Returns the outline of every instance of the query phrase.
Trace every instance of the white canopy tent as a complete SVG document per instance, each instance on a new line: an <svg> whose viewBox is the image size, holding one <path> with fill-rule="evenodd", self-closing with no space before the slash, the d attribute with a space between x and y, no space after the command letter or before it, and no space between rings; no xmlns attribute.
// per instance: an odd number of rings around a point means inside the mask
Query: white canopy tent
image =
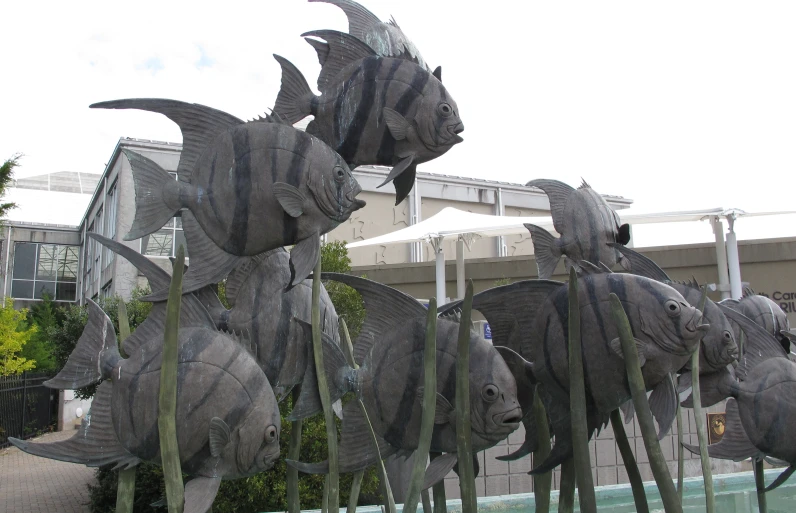
<svg viewBox="0 0 796 513"><path fill-rule="evenodd" d="M447 207L435 215L404 229L346 245L350 249L373 245L382 245L419 242L427 242L433 246L436 257L436 296L442 304L445 297L445 260L442 242L453 239L457 240L457 297L464 297L464 244L469 245L474 238L493 237L527 233L524 223L531 223L554 232L552 217L519 217L478 214ZM705 210L655 213L636 213L631 210L617 211L622 223L641 224L700 221L707 220L712 223L716 239L716 247L719 271L719 284L717 288L724 297L741 298L742 288L737 243L733 227L736 219L740 217L791 214L795 211L748 213L739 209L714 208ZM721 222L725 218L729 225L726 244Z"/></svg>

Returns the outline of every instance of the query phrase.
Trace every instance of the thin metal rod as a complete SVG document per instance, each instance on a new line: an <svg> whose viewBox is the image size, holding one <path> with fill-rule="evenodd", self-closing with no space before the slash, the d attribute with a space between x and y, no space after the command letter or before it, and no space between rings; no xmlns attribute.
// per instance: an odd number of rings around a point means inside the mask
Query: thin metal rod
<svg viewBox="0 0 796 513"><path fill-rule="evenodd" d="M643 483L636 461L629 443L621 417L619 409L611 411L610 419L613 430L616 443L621 455L630 483L633 495L637 513L649 513L649 510Z"/></svg>
<svg viewBox="0 0 796 513"><path fill-rule="evenodd" d="M573 450L573 459L578 490L580 508L583 513L596 513L596 500L590 462L585 390L585 384L582 358L580 313L578 293L578 279L574 266L570 269L569 286L569 314L568 319L570 392L570 410Z"/></svg>
<svg viewBox="0 0 796 513"><path fill-rule="evenodd" d="M706 513L715 513L715 499L711 468L709 455L707 449L707 432L706 421L702 411L699 377L699 367L701 340L691 357L692 389L693 412L695 421L700 452L700 456L704 485L706 505ZM703 286L702 294L699 306L700 311L704 311L707 295L706 286Z"/></svg>
<svg viewBox="0 0 796 513"><path fill-rule="evenodd" d="M532 463L534 466L546 460L551 451L551 445L548 419L544 405L541 398L541 393L543 385L537 384L534 391L533 407L534 421L536 426L537 440L537 450L533 452L532 459ZM550 495L552 484L552 471L543 474L533 475L533 485L536 513L549 513L550 507Z"/></svg>
<svg viewBox="0 0 796 513"><path fill-rule="evenodd" d="M765 488L765 483L763 459L755 459L753 462L753 466L756 488L759 513L767 513L767 502Z"/></svg>
<svg viewBox="0 0 796 513"><path fill-rule="evenodd" d="M135 486L136 478L136 467L119 470L118 478L116 508L116 513L132 513L134 505ZM122 347L124 341L130 334L129 319L124 301L121 298L118 303L119 344L120 354L125 357Z"/></svg>
<svg viewBox="0 0 796 513"><path fill-rule="evenodd" d="M682 513L682 507L657 438L657 434L647 398L644 380L639 363L639 358L629 321L620 300L615 294L611 293L609 297L611 302L612 314L620 339L630 388L637 417L650 463L651 469L659 490L666 513Z"/></svg>
<svg viewBox="0 0 796 513"><path fill-rule="evenodd" d="M462 308L462 313L459 328L459 334L456 361L456 394L455 399L457 451L458 455L459 483L463 513L477 513L477 499L475 485L475 477L472 456L470 398L469 376L470 364L471 315L473 296L473 280L468 280Z"/></svg>
<svg viewBox="0 0 796 513"><path fill-rule="evenodd" d="M431 298L428 306L426 328L423 367L424 365L424 384L421 423L418 446L414 454L413 465L410 482L403 509L404 513L415 513L417 509L420 493L425 476L426 466L433 433L436 402L437 385L436 366L436 333L437 303L435 298Z"/></svg>
<svg viewBox="0 0 796 513"><path fill-rule="evenodd" d="M573 458L569 458L562 463L561 467L561 471L559 491L559 504L558 513L574 513L574 502L575 486L576 480L574 462Z"/></svg>

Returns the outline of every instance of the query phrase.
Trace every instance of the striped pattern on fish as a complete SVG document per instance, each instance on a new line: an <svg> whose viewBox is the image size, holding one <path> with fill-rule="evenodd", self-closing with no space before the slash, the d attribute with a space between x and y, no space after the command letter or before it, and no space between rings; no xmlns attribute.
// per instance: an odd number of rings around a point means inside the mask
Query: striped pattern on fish
<svg viewBox="0 0 796 513"><path fill-rule="evenodd" d="M364 201L356 199L361 189L343 159L323 142L270 116L264 121L244 122L208 107L169 100L151 99L133 99L100 103L92 106L98 108L134 108L162 113L179 124L185 140L178 171L183 179L176 181L152 160L129 150L123 150L132 166L136 189L136 218L125 240L134 240L157 230L181 209L188 209L185 226L191 257L191 267L185 278L184 291L189 292L219 281L237 264L238 257L252 256L283 246L296 245L291 255L292 286L308 276L317 258L320 235L327 233L349 218L352 212L364 206ZM153 300L165 299L165 291L159 291L149 297Z"/></svg>
<svg viewBox="0 0 796 513"><path fill-rule="evenodd" d="M464 129L456 103L436 76L415 63L404 59L380 57L365 44L349 35L333 31L318 31L305 34L326 39L326 46L312 39L322 65L318 86L322 94L315 97L301 73L287 59L274 55L282 68L282 86L273 109L293 124L309 115L315 116L307 130L331 146L353 167L360 165L382 165L395 167L386 181L396 180L397 204L407 195L413 185L417 165L442 155L463 139L458 134Z"/></svg>
<svg viewBox="0 0 796 513"><path fill-rule="evenodd" d="M558 261L562 255L567 257L567 269L571 265L577 266L579 261L586 261L596 265L602 264L610 268L622 261L622 254L607 244L619 242L625 245L629 240L629 228L625 225L620 225L619 217L600 195L584 182L577 190L558 180L540 179L530 181L526 185L540 188L548 195L555 230L562 235L557 240L544 229L531 224L526 225L532 236L540 279L547 279L552 276Z"/></svg>

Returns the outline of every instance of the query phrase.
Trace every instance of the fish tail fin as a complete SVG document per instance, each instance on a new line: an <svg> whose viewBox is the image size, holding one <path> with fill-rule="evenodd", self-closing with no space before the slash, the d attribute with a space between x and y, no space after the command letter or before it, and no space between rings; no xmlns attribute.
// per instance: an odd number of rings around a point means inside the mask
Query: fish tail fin
<svg viewBox="0 0 796 513"><path fill-rule="evenodd" d="M208 285L220 283L237 266L246 261L246 257L241 257L228 253L222 249L210 239L199 224L194 215L188 210L184 210L182 214L183 229L186 240L186 256L190 258L190 265L183 279L182 290L183 294L200 290ZM165 301L169 293L168 285L142 298L149 302Z"/></svg>
<svg viewBox="0 0 796 513"><path fill-rule="evenodd" d="M83 420L79 431L71 438L57 442L47 443L34 443L13 438L9 438L9 442L29 454L56 460L82 464L94 467L112 464L116 464L117 468L125 467L129 468L138 464L140 460L125 449L119 442L114 428L111 414L112 398L112 382L105 382L98 387L89 412Z"/></svg>
<svg viewBox="0 0 796 513"><path fill-rule="evenodd" d="M281 66L282 72L281 87L276 100L273 111L286 118L292 125L311 114L311 106L314 95L302 73L288 60L274 53L274 57Z"/></svg>
<svg viewBox="0 0 796 513"><path fill-rule="evenodd" d="M167 173L163 168L153 161L133 151L122 149L131 166L133 174L135 189L135 204L136 208L134 222L124 240L134 240L154 232L164 226L180 210L178 190L179 186L172 176Z"/></svg>
<svg viewBox="0 0 796 513"><path fill-rule="evenodd" d="M88 321L75 347L61 371L53 378L44 382L45 386L58 389L75 389L90 385L110 376L113 369L121 359L113 324L108 317L94 301L88 299Z"/></svg>
<svg viewBox="0 0 796 513"><path fill-rule="evenodd" d="M532 224L525 224L525 227L530 231L536 260L538 269L538 279L548 279L553 275L561 255L556 244L556 239L547 230Z"/></svg>
<svg viewBox="0 0 796 513"><path fill-rule="evenodd" d="M725 425L725 432L720 442L712 444L707 447L709 455L713 458L726 459L737 461L741 461L751 457L763 457L761 451L752 444L745 432L739 413L737 402L733 399L729 399L726 404ZM694 454L699 454L699 447L688 444L683 444L684 447Z"/></svg>
<svg viewBox="0 0 796 513"><path fill-rule="evenodd" d="M322 332L322 344L324 369L329 388L331 402L335 402L349 391L359 392L356 388L358 376L362 371L353 369L346 361L341 349L328 334ZM299 396L288 418L292 421L309 417L321 411L323 407L317 385L317 377L311 343L307 345L308 349L307 368L301 386ZM293 320L302 328L306 340L312 340L312 328L310 324L297 318Z"/></svg>

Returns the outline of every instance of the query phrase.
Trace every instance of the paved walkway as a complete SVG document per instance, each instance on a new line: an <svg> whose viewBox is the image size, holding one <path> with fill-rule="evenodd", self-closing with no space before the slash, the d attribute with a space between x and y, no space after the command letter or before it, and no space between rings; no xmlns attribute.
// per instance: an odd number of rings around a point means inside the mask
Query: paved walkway
<svg viewBox="0 0 796 513"><path fill-rule="evenodd" d="M76 464L62 462L29 455L14 447L0 450L0 513L84 513L89 511L88 504L89 500L87 484L94 482L95 469ZM43 435L35 440L42 442L52 442L71 437L76 431L66 431Z"/></svg>

